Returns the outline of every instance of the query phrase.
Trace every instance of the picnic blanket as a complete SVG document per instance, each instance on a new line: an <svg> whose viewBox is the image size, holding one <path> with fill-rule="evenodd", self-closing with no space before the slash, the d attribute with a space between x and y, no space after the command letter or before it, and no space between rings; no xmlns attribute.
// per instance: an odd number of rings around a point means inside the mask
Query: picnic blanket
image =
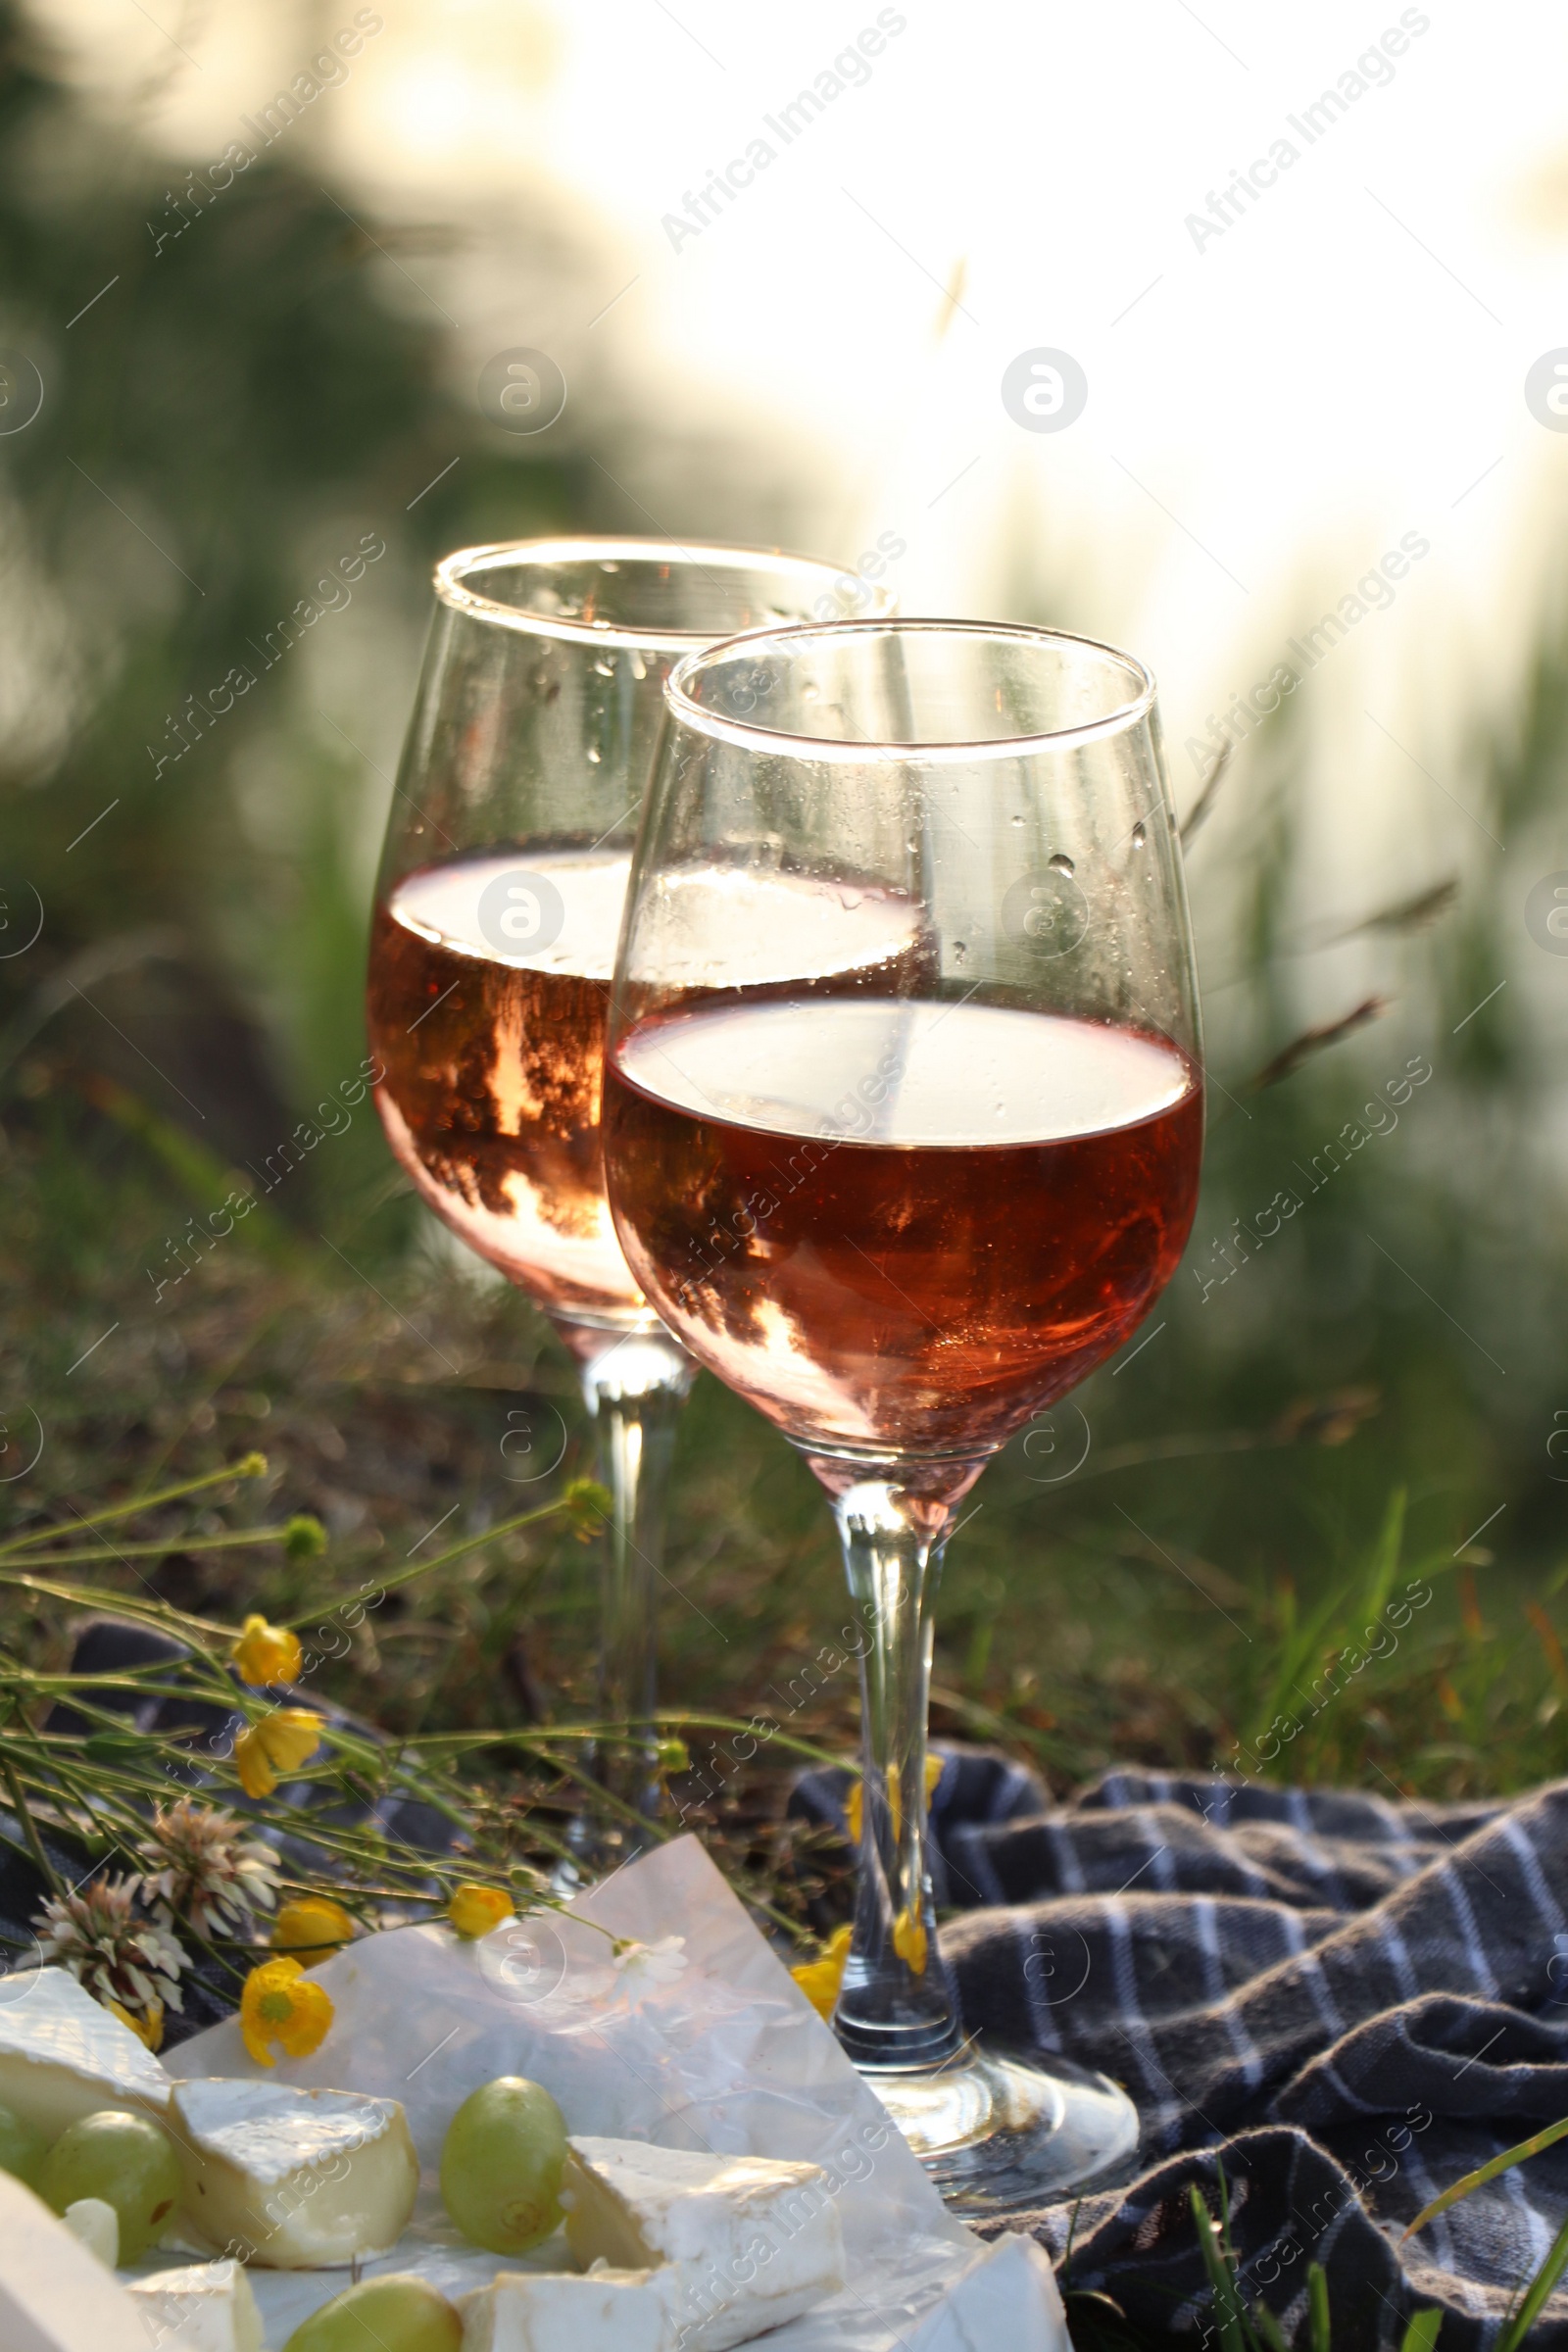
<svg viewBox="0 0 1568 2352"><path fill-rule="evenodd" d="M1052 1804L1034 1778L1001 1757L948 1749L931 1815L938 1903L958 1907L941 1934L942 1952L967 2025L1105 2072L1126 2085L1143 2121L1136 2166L1122 2182L1021 2218L1059 2261L1072 2238L1065 2285L1108 2293L1138 2327L1202 2339L1215 2324L1187 2191L1197 2180L1217 2212L1217 2169L1223 2164L1244 2294L1272 2308L1290 2337L1304 2341L1308 2264L1327 2272L1335 2352L1396 2343L1415 2309L1442 2306L1442 2352L1487 2351L1568 2214L1568 2140L1503 2175L1401 2244L1403 2225L1462 2174L1568 2113L1568 1783L1502 1804L1426 1805L1372 1793L1277 1788L1247 1781L1113 1770L1064 1804ZM842 1822L843 1775L815 1774L797 1788L795 1809L823 1822ZM1550 2298L1530 2342L1568 2347L1568 2290Z"/></svg>

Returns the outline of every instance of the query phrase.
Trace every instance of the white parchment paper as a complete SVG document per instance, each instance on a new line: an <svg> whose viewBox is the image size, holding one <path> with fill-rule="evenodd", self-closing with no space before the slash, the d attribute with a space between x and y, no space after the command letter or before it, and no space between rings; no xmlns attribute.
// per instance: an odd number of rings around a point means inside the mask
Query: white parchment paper
<svg viewBox="0 0 1568 2352"><path fill-rule="evenodd" d="M172 2075L261 2078L400 2098L423 2168L419 2204L405 2239L368 2273L415 2269L454 2295L517 2263L465 2245L444 2219L436 2182L442 2137L457 2107L472 2089L502 2074L523 2074L550 2088L573 2132L616 2135L675 2147L807 2160L822 2166L835 2185L849 2259L850 2288L765 2339L778 2352L1068 2352L1058 2294L1045 2254L1026 2237L985 2247L949 2215L917 2161L694 1838L682 1838L626 1867L561 1913L510 1923L475 1944L434 1925L387 1931L361 1939L313 1972L335 2002L335 2023L316 2055L263 2069L250 2059L233 2020L205 2031L168 2055ZM251 2271L273 2352L302 2318L348 2283L344 2272L289 2273ZM650 1943L680 1936L688 1965L666 1982L625 1981L603 1931ZM528 2259L537 2268L571 2267L560 2237Z"/></svg>

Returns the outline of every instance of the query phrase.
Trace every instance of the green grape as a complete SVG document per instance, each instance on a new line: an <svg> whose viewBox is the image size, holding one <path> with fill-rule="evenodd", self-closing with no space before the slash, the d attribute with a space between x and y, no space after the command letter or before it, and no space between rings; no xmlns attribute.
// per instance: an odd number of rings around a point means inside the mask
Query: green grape
<svg viewBox="0 0 1568 2352"><path fill-rule="evenodd" d="M0 2171L15 2176L29 2185L35 2186L48 2144L43 2134L11 2108L0 2103Z"/></svg>
<svg viewBox="0 0 1568 2352"><path fill-rule="evenodd" d="M379 2277L351 2287L312 2313L288 2338L283 2352L462 2352L463 2322L454 2305L425 2280L413 2273Z"/></svg>
<svg viewBox="0 0 1568 2352"><path fill-rule="evenodd" d="M58 2214L79 2199L97 2197L113 2206L120 2220L120 2263L130 2264L161 2237L175 2216L183 2183L175 2150L165 2132L147 2116L106 2109L78 2120L56 2140L42 2163L36 2183L39 2193Z"/></svg>
<svg viewBox="0 0 1568 2352"><path fill-rule="evenodd" d="M492 2252L514 2255L528 2251L556 2230L564 2216L559 2201L567 2150L565 2123L554 2099L542 2086L526 2079L504 2076L478 2088L460 2106L448 2130L441 2156L441 2191L449 2216L467 2238Z"/></svg>

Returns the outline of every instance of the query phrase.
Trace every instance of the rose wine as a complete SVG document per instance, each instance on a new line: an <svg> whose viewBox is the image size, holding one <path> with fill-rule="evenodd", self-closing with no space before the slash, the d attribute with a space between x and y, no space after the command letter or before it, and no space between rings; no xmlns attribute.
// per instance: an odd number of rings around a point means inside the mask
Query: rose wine
<svg viewBox="0 0 1568 2352"><path fill-rule="evenodd" d="M425 1200L470 1248L553 1311L647 1321L649 1311L620 1252L605 1202L599 1133L603 1054L612 973L630 862L625 852L554 851L466 859L414 872L397 885L373 916L368 1012L370 1044L387 1071L375 1095L388 1141ZM538 944L508 936L505 877L525 872L539 881L531 905ZM500 910L484 894L501 886ZM513 931L529 929L513 913Z"/></svg>
<svg viewBox="0 0 1568 2352"><path fill-rule="evenodd" d="M990 1450L1102 1360L1131 1333L1175 1269L1195 1212L1201 1146L1202 1089L1193 1062L1165 1038L1134 1029L994 1004L792 996L654 1013L622 1038L607 1072L606 1150L621 1241L638 1281L689 1351L803 1444L911 1452Z"/></svg>
<svg viewBox="0 0 1568 2352"><path fill-rule="evenodd" d="M617 1243L606 1200L600 1130L603 1061L610 993L629 870L627 852L552 848L467 858L414 871L394 886L373 916L368 1009L368 1038L387 1074L375 1097L390 1146L428 1204L474 1250L568 1324L578 1316L645 1326L655 1319ZM896 975L913 928L907 902L873 892L837 894L787 875L699 868L667 889L658 907L665 941L680 941L689 908L700 894L708 928L682 974L697 988L734 981L759 986L797 973Z"/></svg>

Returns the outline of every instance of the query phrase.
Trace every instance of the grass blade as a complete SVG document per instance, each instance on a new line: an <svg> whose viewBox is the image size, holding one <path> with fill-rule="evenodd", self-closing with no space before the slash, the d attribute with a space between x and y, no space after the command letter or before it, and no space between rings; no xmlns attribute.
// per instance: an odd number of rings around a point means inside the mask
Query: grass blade
<svg viewBox="0 0 1568 2352"><path fill-rule="evenodd" d="M1568 2220L1565 2220L1528 2289L1519 2310L1500 2337L1495 2352L1515 2352L1530 2330L1568 2264Z"/></svg>
<svg viewBox="0 0 1568 2352"><path fill-rule="evenodd" d="M1408 2323L1401 2341L1400 2352L1435 2352L1444 2314L1439 2307L1429 2307L1414 2314Z"/></svg>
<svg viewBox="0 0 1568 2352"><path fill-rule="evenodd" d="M1400 1485L1392 1492L1383 1523L1368 1564L1368 1580L1361 1601L1362 1612L1368 1621L1375 1621L1381 1614L1388 1599L1398 1565L1402 1542L1407 1496L1407 1490Z"/></svg>
<svg viewBox="0 0 1568 2352"><path fill-rule="evenodd" d="M1310 2352L1331 2352L1331 2325L1326 2273L1320 2262L1309 2265L1307 2275Z"/></svg>
<svg viewBox="0 0 1568 2352"><path fill-rule="evenodd" d="M1211 2290L1219 2335L1225 2352L1250 2352L1233 2275L1222 2254L1217 2227L1196 2182L1190 2188L1190 2202L1200 2250Z"/></svg>
<svg viewBox="0 0 1568 2352"><path fill-rule="evenodd" d="M1476 2189L1554 2143L1568 2133L1568 2118L1563 2118L1463 2177L1418 2213L1402 2233L1401 2242Z"/></svg>
<svg viewBox="0 0 1568 2352"><path fill-rule="evenodd" d="M1280 2324L1273 2312L1262 2302L1254 2302L1250 2308L1250 2323L1261 2339L1266 2352L1291 2352L1291 2348L1287 2343Z"/></svg>

